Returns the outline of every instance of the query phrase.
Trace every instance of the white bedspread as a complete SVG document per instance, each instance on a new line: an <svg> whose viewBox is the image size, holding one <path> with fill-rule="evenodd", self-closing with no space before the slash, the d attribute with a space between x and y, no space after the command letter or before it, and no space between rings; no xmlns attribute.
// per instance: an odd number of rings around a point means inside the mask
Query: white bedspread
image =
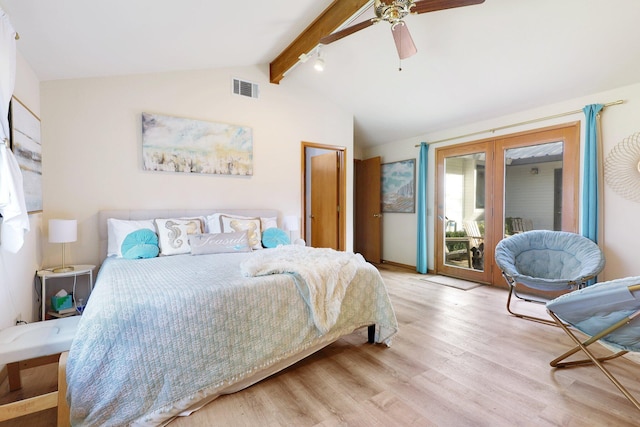
<svg viewBox="0 0 640 427"><path fill-rule="evenodd" d="M294 275L299 290L310 310L315 324L322 334L327 333L332 326L336 323L347 287L355 275L359 266L367 263L360 254L341 252L325 248L316 248L294 245L287 245L259 252L241 263L242 273L246 276L259 276L288 273Z"/></svg>
<svg viewBox="0 0 640 427"><path fill-rule="evenodd" d="M324 334L319 331L292 274L275 274L257 277L244 277L239 266L242 261L264 253L255 252L246 254L180 255L141 260L107 259L101 269L72 344L67 365L68 399L73 426L161 425L181 413L197 407L199 403L215 397L294 356L329 343L361 327L376 324L376 342L389 343L397 328L397 322L380 273L369 263L357 262L352 280L343 286L344 293L336 321Z"/></svg>

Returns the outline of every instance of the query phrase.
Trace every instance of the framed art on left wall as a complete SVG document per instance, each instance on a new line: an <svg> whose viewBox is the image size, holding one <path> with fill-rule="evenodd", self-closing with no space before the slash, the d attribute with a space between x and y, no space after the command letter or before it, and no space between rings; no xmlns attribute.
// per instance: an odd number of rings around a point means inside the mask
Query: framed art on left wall
<svg viewBox="0 0 640 427"><path fill-rule="evenodd" d="M40 119L17 98L13 97L10 104L11 147L22 173L26 208L29 213L41 212L43 208L42 201L42 153Z"/></svg>

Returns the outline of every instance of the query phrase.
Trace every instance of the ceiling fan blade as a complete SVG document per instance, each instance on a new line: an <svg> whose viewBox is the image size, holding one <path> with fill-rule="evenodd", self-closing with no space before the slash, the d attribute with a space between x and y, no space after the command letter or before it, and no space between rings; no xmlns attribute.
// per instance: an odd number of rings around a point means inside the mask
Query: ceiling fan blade
<svg viewBox="0 0 640 427"><path fill-rule="evenodd" d="M343 38L365 28L372 26L374 22L371 20L367 20L331 34L320 39L318 43L326 45Z"/></svg>
<svg viewBox="0 0 640 427"><path fill-rule="evenodd" d="M392 27L392 32L396 46L399 57L402 60L412 56L417 53L417 49L410 34L407 25L403 22L401 22L396 25Z"/></svg>
<svg viewBox="0 0 640 427"><path fill-rule="evenodd" d="M411 10L412 13L418 14L454 8L484 3L485 0L420 0L415 2L415 6Z"/></svg>

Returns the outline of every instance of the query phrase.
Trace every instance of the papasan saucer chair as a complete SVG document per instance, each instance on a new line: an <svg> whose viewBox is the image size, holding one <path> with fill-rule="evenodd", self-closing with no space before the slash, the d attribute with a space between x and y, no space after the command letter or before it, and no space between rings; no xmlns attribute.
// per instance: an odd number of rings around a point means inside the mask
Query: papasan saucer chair
<svg viewBox="0 0 640 427"><path fill-rule="evenodd" d="M571 232L541 230L533 230L511 236L500 241L495 250L495 260L509 286L507 305L508 312L517 317L549 324L555 324L554 320L537 317L515 312L511 309L512 295L527 301L544 302L528 298L524 298L518 295L516 287L519 283L531 289L546 291L552 291L575 290L583 287L603 270L605 263L604 255L598 245L586 237Z"/></svg>

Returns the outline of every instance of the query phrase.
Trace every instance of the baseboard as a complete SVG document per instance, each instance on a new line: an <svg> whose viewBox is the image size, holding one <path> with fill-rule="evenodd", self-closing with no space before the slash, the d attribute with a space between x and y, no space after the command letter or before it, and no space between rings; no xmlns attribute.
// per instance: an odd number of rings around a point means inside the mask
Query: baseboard
<svg viewBox="0 0 640 427"><path fill-rule="evenodd" d="M414 266L409 265L385 260L381 260L381 264L383 265L387 265L393 267L410 270L416 271L416 267Z"/></svg>
<svg viewBox="0 0 640 427"><path fill-rule="evenodd" d="M381 264L391 265L390 266L411 270L416 271L416 267L414 266L394 262L385 260L381 260Z"/></svg>
<svg viewBox="0 0 640 427"><path fill-rule="evenodd" d="M388 265L392 267L404 269L409 270L414 273L418 274L416 268L416 266L399 263L391 261L383 260L381 260L381 264L379 265ZM431 269L428 269L426 274L435 274L435 271Z"/></svg>

